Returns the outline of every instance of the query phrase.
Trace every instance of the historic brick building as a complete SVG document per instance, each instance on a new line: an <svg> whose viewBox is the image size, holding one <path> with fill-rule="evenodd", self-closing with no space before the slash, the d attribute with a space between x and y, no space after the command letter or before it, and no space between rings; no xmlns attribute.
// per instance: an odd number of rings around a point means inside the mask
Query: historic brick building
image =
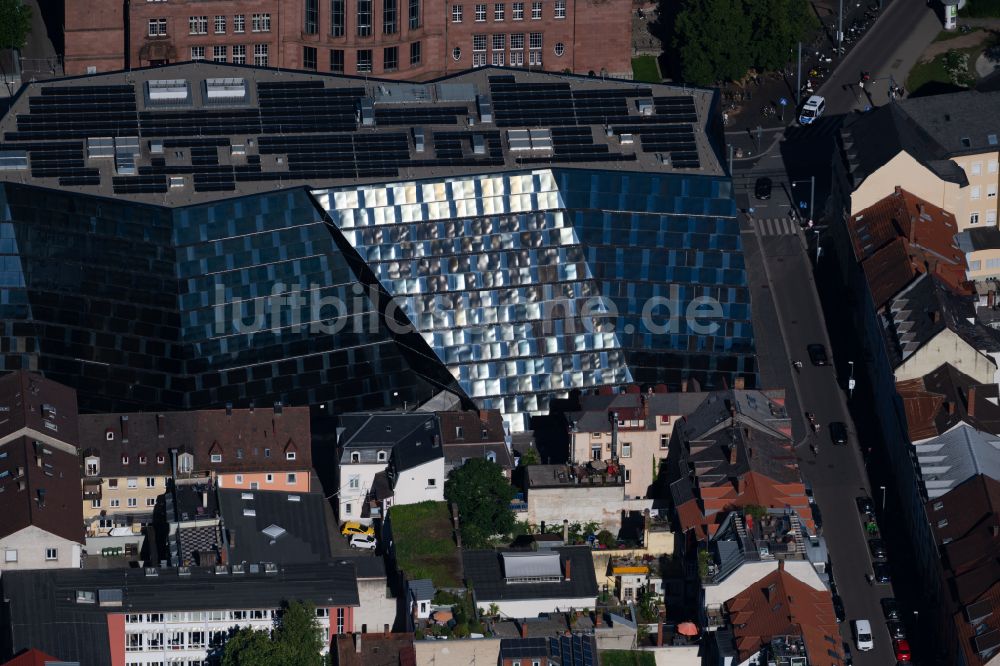
<svg viewBox="0 0 1000 666"><path fill-rule="evenodd" d="M589 72L631 78L631 2L627 0L506 0L501 2L466 0L194 0L67 0L65 12L66 74L101 72L191 60L203 60L403 79L427 79L487 64L531 67L551 71Z"/></svg>

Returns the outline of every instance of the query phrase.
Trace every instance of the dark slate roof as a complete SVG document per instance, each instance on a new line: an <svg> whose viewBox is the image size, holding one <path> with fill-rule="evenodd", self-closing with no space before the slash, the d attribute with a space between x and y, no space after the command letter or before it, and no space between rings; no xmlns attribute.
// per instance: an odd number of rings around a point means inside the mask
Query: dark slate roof
<svg viewBox="0 0 1000 666"><path fill-rule="evenodd" d="M396 470L410 469L442 455L440 423L435 413L374 412L343 414L341 418L342 431L339 441L342 448L341 463L350 464L352 454L358 453L362 464L376 464L378 451L389 452Z"/></svg>
<svg viewBox="0 0 1000 666"><path fill-rule="evenodd" d="M463 551L463 562L466 581L474 590L478 600L485 602L507 600L583 598L597 596L597 584L591 550L588 546L570 546L554 549L560 556L560 562L564 573L567 560L571 563L570 580L563 579L559 582L525 583L506 584L504 577L501 550Z"/></svg>
<svg viewBox="0 0 1000 666"><path fill-rule="evenodd" d="M964 252L968 252L977 250L992 249L1000 248L1000 229L995 226L985 226L968 229L956 235L956 241Z"/></svg>
<svg viewBox="0 0 1000 666"><path fill-rule="evenodd" d="M285 600L298 599L324 606L359 606L359 600L354 567L340 564L320 564L280 568L274 573L252 573L217 575L212 569L192 568L190 576L180 576L177 570L164 569L156 576L146 576L142 569L7 571L0 580L5 605L4 612L10 618L11 646L13 653L30 646L91 666L110 666L107 621L107 613L152 612L221 609L276 608ZM121 607L76 603L77 591L120 590L122 599Z"/></svg>
<svg viewBox="0 0 1000 666"><path fill-rule="evenodd" d="M699 392L664 392L648 394L638 392L586 394L580 397L580 411L568 413L566 418L575 428L577 432L610 432L609 412L614 411L621 415L633 412L644 421L646 430L655 430L657 426L657 418L662 415L675 417L690 413L705 399L706 394Z"/></svg>
<svg viewBox="0 0 1000 666"><path fill-rule="evenodd" d="M413 596L418 600L429 600L433 599L436 590L432 580L428 579L418 579L407 582L409 589Z"/></svg>
<svg viewBox="0 0 1000 666"><path fill-rule="evenodd" d="M891 106L899 106L911 120L932 137L942 146L948 157L972 153L979 153L998 150L997 139L1000 129L996 112L1000 105L1000 92L980 92L972 90L950 94L926 96L904 99ZM993 144L988 138L993 134Z"/></svg>
<svg viewBox="0 0 1000 666"><path fill-rule="evenodd" d="M324 513L325 499L321 493L302 493L296 494L272 491L246 491L219 489L218 494L223 525L230 535L230 562L272 561L281 564L315 563L328 560L330 556L329 536ZM263 531L275 525L284 532L274 538ZM243 509L253 509L255 516L246 516ZM243 499L244 495L253 499Z"/></svg>

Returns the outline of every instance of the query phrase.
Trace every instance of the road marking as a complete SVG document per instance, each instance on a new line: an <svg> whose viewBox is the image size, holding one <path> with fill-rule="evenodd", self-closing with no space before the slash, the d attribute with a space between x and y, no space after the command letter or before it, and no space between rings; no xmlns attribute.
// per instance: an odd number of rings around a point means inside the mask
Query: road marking
<svg viewBox="0 0 1000 666"><path fill-rule="evenodd" d="M757 220L757 226L760 233L763 236L794 235L799 232L799 226L797 222L787 217L779 218L765 218Z"/></svg>

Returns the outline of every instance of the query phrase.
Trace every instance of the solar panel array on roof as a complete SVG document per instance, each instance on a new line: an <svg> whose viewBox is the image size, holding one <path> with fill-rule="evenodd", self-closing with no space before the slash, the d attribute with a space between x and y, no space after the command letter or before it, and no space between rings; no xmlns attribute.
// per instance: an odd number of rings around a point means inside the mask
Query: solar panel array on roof
<svg viewBox="0 0 1000 666"><path fill-rule="evenodd" d="M515 661L529 659L533 657L537 660L542 657L548 657L548 649L547 640L543 637L526 637L528 638L510 639L501 640L500 655L502 660L513 660Z"/></svg>
<svg viewBox="0 0 1000 666"><path fill-rule="evenodd" d="M549 637L549 655L558 660L559 666L592 666L597 663L596 658L596 644L592 636L575 634L571 636Z"/></svg>

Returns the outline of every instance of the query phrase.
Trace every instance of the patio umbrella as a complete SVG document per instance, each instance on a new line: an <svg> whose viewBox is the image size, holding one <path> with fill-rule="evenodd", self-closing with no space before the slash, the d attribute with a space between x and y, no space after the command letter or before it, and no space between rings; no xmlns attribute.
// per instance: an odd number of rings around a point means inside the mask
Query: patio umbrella
<svg viewBox="0 0 1000 666"><path fill-rule="evenodd" d="M686 636L693 637L698 635L699 631L696 625L692 622L681 622L677 627L676 631L680 634Z"/></svg>

